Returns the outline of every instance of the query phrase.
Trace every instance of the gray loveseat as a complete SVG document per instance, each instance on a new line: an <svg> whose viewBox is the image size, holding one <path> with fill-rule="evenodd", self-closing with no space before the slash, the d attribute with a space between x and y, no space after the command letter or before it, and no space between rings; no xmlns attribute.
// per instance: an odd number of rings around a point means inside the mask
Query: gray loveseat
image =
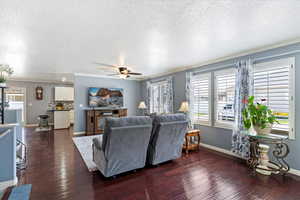
<svg viewBox="0 0 300 200"><path fill-rule="evenodd" d="M184 140L185 134L188 126L188 122L184 114L169 114L165 115L153 116L153 126L152 130L150 143L148 149L148 157L147 159L149 164L155 165L164 162L175 159L180 157L182 152L182 147Z"/></svg>
<svg viewBox="0 0 300 200"><path fill-rule="evenodd" d="M113 118L106 118L105 131L103 137L99 136L99 137L93 139L93 158L98 168L106 178L112 176L125 172L144 167L146 163L147 148L149 144L152 127L152 121L150 117L140 116L133 117Z"/></svg>

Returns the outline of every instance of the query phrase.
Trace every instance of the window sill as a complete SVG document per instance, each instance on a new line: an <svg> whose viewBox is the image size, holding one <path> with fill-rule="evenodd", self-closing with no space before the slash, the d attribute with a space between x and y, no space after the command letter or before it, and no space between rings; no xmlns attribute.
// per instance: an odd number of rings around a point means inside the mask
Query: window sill
<svg viewBox="0 0 300 200"><path fill-rule="evenodd" d="M233 125L227 124L217 123L216 122L214 126L213 126L208 123L204 123L198 122L199 123L195 123L192 125L204 126L218 128L229 130L233 130ZM275 134L279 135L288 136L289 140L294 140L296 139L290 136L288 131L281 130L277 130L273 129L271 132L271 134Z"/></svg>
<svg viewBox="0 0 300 200"><path fill-rule="evenodd" d="M195 123L192 125L204 126L216 128L220 128L230 130L234 129L232 128L234 127L229 125L223 124L215 124L214 126L210 124L204 123Z"/></svg>

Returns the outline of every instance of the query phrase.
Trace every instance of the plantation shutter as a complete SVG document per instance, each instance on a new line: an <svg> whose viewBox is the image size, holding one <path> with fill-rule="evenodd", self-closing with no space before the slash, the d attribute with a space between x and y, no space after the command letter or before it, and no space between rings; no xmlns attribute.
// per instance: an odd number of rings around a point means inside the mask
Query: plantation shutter
<svg viewBox="0 0 300 200"><path fill-rule="evenodd" d="M191 113L192 123L197 124L202 124L209 125L210 123L210 78L211 74L209 73L204 73L206 74L195 75L191 77L191 92L190 96L191 102Z"/></svg>
<svg viewBox="0 0 300 200"><path fill-rule="evenodd" d="M153 113L158 113L156 114L167 113L168 111L169 104L168 97L167 86L168 82L166 81L160 81L162 82L154 83L151 86L151 93L150 112Z"/></svg>
<svg viewBox="0 0 300 200"><path fill-rule="evenodd" d="M283 59L276 62L273 62L257 64L254 69L254 94L256 102L266 104L273 112L280 124L273 124L273 130L290 131L291 125L292 124L290 120L291 116L294 112L291 108L291 101L293 97L293 86L291 83L291 69L292 65L287 59Z"/></svg>
<svg viewBox="0 0 300 200"><path fill-rule="evenodd" d="M215 120L216 125L229 125L231 126L234 120L234 106L235 84L235 73L234 69L225 69L227 70L223 70L217 71L215 73Z"/></svg>

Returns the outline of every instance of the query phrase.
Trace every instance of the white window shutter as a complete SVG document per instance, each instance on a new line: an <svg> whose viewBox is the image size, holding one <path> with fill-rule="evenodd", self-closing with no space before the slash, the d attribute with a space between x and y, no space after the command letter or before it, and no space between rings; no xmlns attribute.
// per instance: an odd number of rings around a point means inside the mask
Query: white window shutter
<svg viewBox="0 0 300 200"><path fill-rule="evenodd" d="M235 76L235 72L233 68L229 69L228 69L217 71L216 71L214 75L215 95L215 126L226 127L231 128L233 124L234 120L234 108L235 86L235 82L236 78Z"/></svg>
<svg viewBox="0 0 300 200"><path fill-rule="evenodd" d="M274 61L261 63L255 65L254 70L254 91L255 101L257 102L266 104L274 113L280 124L273 124L273 131L279 131L289 132L292 139L294 136L294 76L294 69L293 67L294 63L293 59L289 58L287 59L285 58Z"/></svg>
<svg viewBox="0 0 300 200"><path fill-rule="evenodd" d="M211 92L210 79L211 73L204 73L206 74L201 74L192 76L191 79L191 88L190 93L191 91L190 97L191 103L190 107L191 113L192 123L197 124L210 125L211 121L210 110L210 97Z"/></svg>

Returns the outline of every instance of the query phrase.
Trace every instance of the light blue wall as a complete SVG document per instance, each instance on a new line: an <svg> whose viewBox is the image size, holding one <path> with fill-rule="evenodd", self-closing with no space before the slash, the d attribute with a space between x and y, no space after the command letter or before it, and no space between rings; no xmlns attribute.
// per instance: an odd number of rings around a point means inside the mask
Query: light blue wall
<svg viewBox="0 0 300 200"><path fill-rule="evenodd" d="M294 56L296 59L296 64L295 68L296 72L296 90L295 98L296 128L296 139L289 142L291 153L289 154L288 161L291 165L292 168L300 170L300 112L299 114L300 106L300 79L297 77L300 77L300 53L288 53L291 52L300 51L300 43L290 45L249 55L228 60L213 64L211 64L190 70L185 71L172 74L174 78L174 107L175 111L179 109L180 103L186 99L185 92L186 72L189 71L206 71L206 72L224 68L224 66L234 63L241 59L251 58L254 60L258 58L263 58L276 55L283 54L287 53L288 55L281 56L274 58L265 59L265 61L270 60L278 59L278 58ZM202 134L202 142L211 145L229 150L231 149L231 130L207 126L200 126ZM146 96L146 82L144 81L141 88L141 94L143 98Z"/></svg>
<svg viewBox="0 0 300 200"><path fill-rule="evenodd" d="M88 107L88 88L91 87L119 88L124 88L124 105L128 110L128 115L137 115L137 107L140 100L140 82L131 80L123 80L117 79L101 78L82 76L75 76L74 80L75 96L75 100L74 104L75 110L75 117L74 132L80 132L85 131L86 118L84 109ZM83 107L79 107L81 103Z"/></svg>
<svg viewBox="0 0 300 200"><path fill-rule="evenodd" d="M12 123L21 122L22 120L22 110L20 109L21 110L15 109L5 109L4 117L5 115L4 122L7 123Z"/></svg>
<svg viewBox="0 0 300 200"><path fill-rule="evenodd" d="M22 123L22 110L20 109L6 109L5 112L5 118L4 120L5 124L16 124L16 138L21 141L24 141L23 131L21 121Z"/></svg>
<svg viewBox="0 0 300 200"><path fill-rule="evenodd" d="M15 127L8 128L6 127L0 127L0 133L2 133L8 129L9 129L13 130L8 134L2 138L0 140L0 182L14 180L16 176L16 140Z"/></svg>
<svg viewBox="0 0 300 200"><path fill-rule="evenodd" d="M0 139L0 182L14 180L16 175L16 139L23 140L22 129L20 124L22 119L22 111L20 110L16 110L6 109L5 112L5 122L6 124L2 125L0 125L0 133L1 133L5 132L8 128L12 130L12 132ZM7 124L17 124L13 126L8 125Z"/></svg>

